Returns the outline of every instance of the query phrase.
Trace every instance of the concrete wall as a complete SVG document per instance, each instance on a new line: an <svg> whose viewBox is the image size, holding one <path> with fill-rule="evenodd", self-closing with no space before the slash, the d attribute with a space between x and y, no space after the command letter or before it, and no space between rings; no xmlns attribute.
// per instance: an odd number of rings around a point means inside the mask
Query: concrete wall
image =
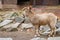
<svg viewBox="0 0 60 40"><path fill-rule="evenodd" d="M59 4L59 0L34 0L36 1L35 4L38 5L58 5ZM34 1L31 3L34 4Z"/></svg>
<svg viewBox="0 0 60 40"><path fill-rule="evenodd" d="M44 0L43 3L43 5L58 5L59 4L59 0Z"/></svg>
<svg viewBox="0 0 60 40"><path fill-rule="evenodd" d="M4 4L17 4L17 0L4 0Z"/></svg>
<svg viewBox="0 0 60 40"><path fill-rule="evenodd" d="M2 0L0 0L0 9L2 9Z"/></svg>
<svg viewBox="0 0 60 40"><path fill-rule="evenodd" d="M31 2L31 4L36 5L34 4L38 5L58 5L59 1L60 0L35 0L35 3L34 2L34 0L30 0ZM17 4L17 0L3 0L4 4Z"/></svg>

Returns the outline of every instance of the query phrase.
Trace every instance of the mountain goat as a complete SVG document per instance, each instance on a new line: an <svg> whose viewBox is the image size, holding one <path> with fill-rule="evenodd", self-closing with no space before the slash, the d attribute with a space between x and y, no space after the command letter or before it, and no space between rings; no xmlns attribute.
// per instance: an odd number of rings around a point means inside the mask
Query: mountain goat
<svg viewBox="0 0 60 40"><path fill-rule="evenodd" d="M50 29L51 29L51 32L49 33L49 36L53 35L54 36L57 33L55 31L56 29L55 25L56 25L57 22L57 20L58 19L57 16L52 13L42 13L42 14L34 13L34 12L32 12L32 7L31 6L30 7L26 7L23 9L24 11L24 15L29 18L32 24L35 26L35 34L36 36L40 36L40 27L41 25L47 25L48 23ZM53 34L54 34L54 35Z"/></svg>

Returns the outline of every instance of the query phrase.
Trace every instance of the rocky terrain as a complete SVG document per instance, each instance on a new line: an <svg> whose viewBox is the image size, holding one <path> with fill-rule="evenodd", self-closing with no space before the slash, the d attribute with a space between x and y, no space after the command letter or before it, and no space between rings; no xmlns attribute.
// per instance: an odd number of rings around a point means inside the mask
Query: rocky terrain
<svg viewBox="0 0 60 40"><path fill-rule="evenodd" d="M46 35L41 35L41 38L38 37L38 38L34 38L34 29L32 28L34 26L30 23L29 19L27 17L25 19L19 9L19 11L15 9L12 9L8 11L8 9L6 9L6 11L4 10L4 11L0 10L0 38L12 38L13 40L46 40L47 37ZM59 9L59 6L57 6L56 7L54 6L54 7L46 7L45 5L44 7L40 7L39 5L38 7L33 7L33 11L35 11L35 13L40 13L40 12L54 12L56 16L57 15L58 17L60 17L60 9ZM57 40L58 39L59 40L60 39L59 35L60 36L60 29L57 30L57 33L56 36L54 38L48 38L48 40L52 39L51 40ZM56 26L59 28L60 27L60 22L57 23ZM49 28L47 28L47 25L46 28L44 30L50 29ZM15 11L11 11L11 10L15 10ZM43 11L40 11L40 10L43 10ZM25 21L24 20L25 20ZM24 21L24 22L23 21ZM23 22L23 23L22 22ZM22 23L22 24L21 24ZM30 29L29 29L30 28ZM28 29L28 30L27 29ZM46 33L47 34L47 33ZM57 38L56 37L57 37ZM55 38L56 38L56 39Z"/></svg>

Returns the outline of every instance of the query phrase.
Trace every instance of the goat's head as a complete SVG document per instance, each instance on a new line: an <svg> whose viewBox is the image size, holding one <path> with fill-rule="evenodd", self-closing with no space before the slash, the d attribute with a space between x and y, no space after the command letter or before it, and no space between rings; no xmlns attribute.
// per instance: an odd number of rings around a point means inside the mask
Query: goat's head
<svg viewBox="0 0 60 40"><path fill-rule="evenodd" d="M30 13L31 15L32 10L32 6L28 6L30 7L25 7L22 9L23 13L25 16L29 16Z"/></svg>

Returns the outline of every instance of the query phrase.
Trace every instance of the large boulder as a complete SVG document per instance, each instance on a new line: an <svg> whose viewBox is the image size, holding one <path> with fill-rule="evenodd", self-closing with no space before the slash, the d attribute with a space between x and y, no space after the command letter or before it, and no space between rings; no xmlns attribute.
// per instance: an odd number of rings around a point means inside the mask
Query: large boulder
<svg viewBox="0 0 60 40"><path fill-rule="evenodd" d="M12 20L6 20L8 19L5 20L0 23L0 27L4 26L14 21Z"/></svg>
<svg viewBox="0 0 60 40"><path fill-rule="evenodd" d="M48 30L49 29L50 29L48 25L42 25L41 27L40 25L40 30L44 31L44 32Z"/></svg>
<svg viewBox="0 0 60 40"><path fill-rule="evenodd" d="M6 25L3 27L1 27L7 29L10 28L17 28L18 27L20 23L16 22L17 23L13 23Z"/></svg>
<svg viewBox="0 0 60 40"><path fill-rule="evenodd" d="M28 17L25 17L24 23L31 23Z"/></svg>
<svg viewBox="0 0 60 40"><path fill-rule="evenodd" d="M30 40L47 40L45 38L35 37L37 38L33 38Z"/></svg>
<svg viewBox="0 0 60 40"><path fill-rule="evenodd" d="M21 27L22 31L24 31L22 30L29 31L26 29L30 29L34 27L33 26L31 23L26 24L28 23L22 23L20 27Z"/></svg>
<svg viewBox="0 0 60 40"><path fill-rule="evenodd" d="M60 21L58 21L56 25L57 29L58 28L60 27Z"/></svg>
<svg viewBox="0 0 60 40"><path fill-rule="evenodd" d="M34 26L30 23L26 24L27 23L23 23L22 25L21 23L21 28L30 28Z"/></svg>
<svg viewBox="0 0 60 40"><path fill-rule="evenodd" d="M22 23L25 19L22 17L15 17L15 20L13 21L17 22Z"/></svg>
<svg viewBox="0 0 60 40"><path fill-rule="evenodd" d="M1 29L1 30L6 29L6 31L17 30L19 29L17 29L20 24L21 23L15 22L17 23L13 23L3 26Z"/></svg>
<svg viewBox="0 0 60 40"><path fill-rule="evenodd" d="M48 40L60 40L60 37L49 37Z"/></svg>
<svg viewBox="0 0 60 40"><path fill-rule="evenodd" d="M7 14L3 15L4 19L13 19L18 16L19 16L18 13L17 13L13 11L14 12L7 12L5 13Z"/></svg>

